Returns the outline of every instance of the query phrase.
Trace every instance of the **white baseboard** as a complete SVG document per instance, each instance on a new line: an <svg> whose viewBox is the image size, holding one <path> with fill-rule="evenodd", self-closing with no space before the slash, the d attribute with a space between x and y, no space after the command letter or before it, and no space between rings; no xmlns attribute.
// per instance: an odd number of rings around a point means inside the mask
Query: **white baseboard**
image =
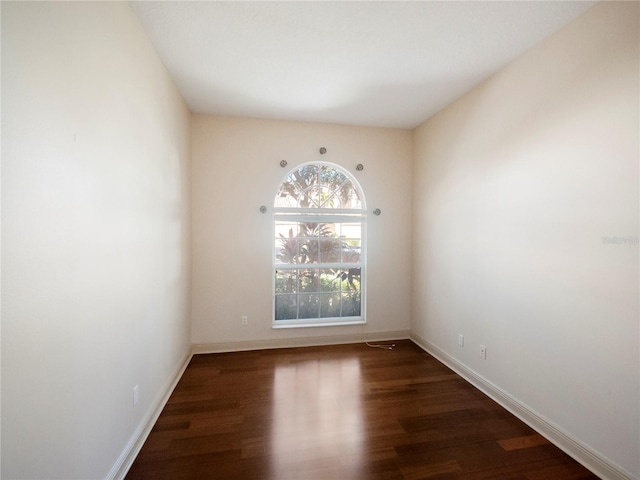
<svg viewBox="0 0 640 480"><path fill-rule="evenodd" d="M402 330L400 331L393 331L361 334L363 333L343 335L321 336L286 338L266 340L246 341L219 343L195 344L192 347L192 354L218 353L255 350L329 345L395 340L406 339L410 338L410 330Z"/></svg>
<svg viewBox="0 0 640 480"><path fill-rule="evenodd" d="M149 411L133 434L126 446L108 474L105 480L123 480L141 449L177 384L184 372L192 357L192 353L188 353L180 364L169 382L161 393L153 408Z"/></svg>
<svg viewBox="0 0 640 480"><path fill-rule="evenodd" d="M410 339L428 353L446 365L474 386L487 395L577 461L597 475L606 480L640 480L640 479L593 450L557 426L505 391L498 387L439 348L417 335L411 334Z"/></svg>

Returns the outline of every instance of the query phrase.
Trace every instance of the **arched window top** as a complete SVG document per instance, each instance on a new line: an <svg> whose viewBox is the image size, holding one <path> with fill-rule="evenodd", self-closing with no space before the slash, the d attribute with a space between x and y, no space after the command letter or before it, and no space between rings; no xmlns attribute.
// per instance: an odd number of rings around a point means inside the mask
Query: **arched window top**
<svg viewBox="0 0 640 480"><path fill-rule="evenodd" d="M337 165L326 163L314 163L301 165L288 174L278 189L274 204L274 208L326 209L365 209L364 197L361 189L356 180L347 172Z"/></svg>

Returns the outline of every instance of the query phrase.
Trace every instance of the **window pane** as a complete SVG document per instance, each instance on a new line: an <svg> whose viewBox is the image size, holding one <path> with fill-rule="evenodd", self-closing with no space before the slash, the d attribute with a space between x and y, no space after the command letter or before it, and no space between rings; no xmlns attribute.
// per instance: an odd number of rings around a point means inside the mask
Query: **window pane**
<svg viewBox="0 0 640 480"><path fill-rule="evenodd" d="M301 167L295 172L291 175L301 184L306 186L311 185L316 181L318 173L322 167L321 165L314 164L310 165L305 165Z"/></svg>
<svg viewBox="0 0 640 480"><path fill-rule="evenodd" d="M340 261L341 242L339 238L322 237L320 240L320 263L339 263Z"/></svg>
<svg viewBox="0 0 640 480"><path fill-rule="evenodd" d="M318 238L309 238L303 237L298 240L299 248L299 252L298 263L303 263L307 264L312 263L318 263L319 258L318 251Z"/></svg>
<svg viewBox="0 0 640 480"><path fill-rule="evenodd" d="M343 236L343 244L341 254L342 254L341 259L343 263L355 263L360 262L361 258L361 239L358 231L358 236Z"/></svg>
<svg viewBox="0 0 640 480"><path fill-rule="evenodd" d="M283 264L290 264L299 263L298 247L298 243L297 239L281 239L275 239L276 263Z"/></svg>
<svg viewBox="0 0 640 480"><path fill-rule="evenodd" d="M275 300L275 320L296 319L297 317L297 295L276 295Z"/></svg>
<svg viewBox="0 0 640 480"><path fill-rule="evenodd" d="M298 188L297 190L298 194L296 200L297 206L304 208L314 207L314 194L308 190L309 188L317 184L317 173L320 167L316 165L306 165L293 172L290 178L292 178L292 182L296 184Z"/></svg>
<svg viewBox="0 0 640 480"><path fill-rule="evenodd" d="M286 237L290 238L294 237L298 235L298 222L276 221L275 226L275 234L276 238Z"/></svg>
<svg viewBox="0 0 640 480"><path fill-rule="evenodd" d="M362 227L360 223L342 223L341 228L340 235L345 238L361 239L361 227Z"/></svg>
<svg viewBox="0 0 640 480"><path fill-rule="evenodd" d="M323 184L333 186L335 189L349 180L344 174L333 168L325 164L319 172L319 179Z"/></svg>
<svg viewBox="0 0 640 480"><path fill-rule="evenodd" d="M361 260L361 256L360 241L357 239L347 239L343 241L341 247L341 263L359 263Z"/></svg>
<svg viewBox="0 0 640 480"><path fill-rule="evenodd" d="M361 208L361 204L360 199L356 190L351 182L347 182L342 184L336 192L336 196L340 198L342 208Z"/></svg>
<svg viewBox="0 0 640 480"><path fill-rule="evenodd" d="M299 307L299 318L303 319L308 318L319 318L319 303L320 305L319 295L315 294L308 295L302 294L298 297Z"/></svg>
<svg viewBox="0 0 640 480"><path fill-rule="evenodd" d="M343 223L340 230L341 232L342 243L341 254L341 261L344 263L358 263L361 259L361 231L362 227L361 224L347 223Z"/></svg>
<svg viewBox="0 0 640 480"><path fill-rule="evenodd" d="M297 271L294 269L286 270L276 270L276 277L275 292L276 294L283 293L295 293L297 290L297 284L298 280Z"/></svg>
<svg viewBox="0 0 640 480"><path fill-rule="evenodd" d="M300 193L300 189L298 187L295 183L285 182L280 187L276 195L276 198L274 204L275 207L281 207L288 208L297 206L297 199Z"/></svg>
<svg viewBox="0 0 640 480"><path fill-rule="evenodd" d="M319 283L320 281L319 276L318 269L301 269L299 272L299 292L319 292Z"/></svg>
<svg viewBox="0 0 640 480"><path fill-rule="evenodd" d="M295 222L276 222L276 237L275 241L276 263L283 263L285 264L298 263L299 259L297 232L298 232L298 224Z"/></svg>
<svg viewBox="0 0 640 480"><path fill-rule="evenodd" d="M320 297L320 318L337 317L341 317L341 298L340 294L321 294Z"/></svg>
<svg viewBox="0 0 640 480"><path fill-rule="evenodd" d="M338 273L341 284L341 290L360 290L360 284L361 268L348 268L342 270Z"/></svg>
<svg viewBox="0 0 640 480"><path fill-rule="evenodd" d="M320 269L320 275L321 291L326 292L339 292L341 289L341 281L339 277L339 273L332 269Z"/></svg>
<svg viewBox="0 0 640 480"><path fill-rule="evenodd" d="M361 298L359 290L342 294L342 317L351 316L361 316Z"/></svg>

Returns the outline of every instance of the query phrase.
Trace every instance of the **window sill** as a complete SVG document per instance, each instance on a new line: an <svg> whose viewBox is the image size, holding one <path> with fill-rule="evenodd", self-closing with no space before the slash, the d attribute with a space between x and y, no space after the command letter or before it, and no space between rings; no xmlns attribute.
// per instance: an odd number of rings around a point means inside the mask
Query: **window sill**
<svg viewBox="0 0 640 480"><path fill-rule="evenodd" d="M293 320L282 320L274 321L272 325L272 329L304 328L313 327L343 326L356 325L361 325L366 324L366 319L359 317L354 317L353 319L347 320L325 319L327 320L319 319Z"/></svg>

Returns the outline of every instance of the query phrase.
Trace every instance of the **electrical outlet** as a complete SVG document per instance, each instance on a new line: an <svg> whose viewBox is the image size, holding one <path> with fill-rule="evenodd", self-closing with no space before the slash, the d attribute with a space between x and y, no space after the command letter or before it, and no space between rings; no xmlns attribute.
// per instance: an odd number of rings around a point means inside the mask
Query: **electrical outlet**
<svg viewBox="0 0 640 480"><path fill-rule="evenodd" d="M136 406L139 400L139 388L137 384L133 389L133 405Z"/></svg>
<svg viewBox="0 0 640 480"><path fill-rule="evenodd" d="M461 347L465 346L464 345L464 336L461 334L459 334L458 337L458 345Z"/></svg>
<svg viewBox="0 0 640 480"><path fill-rule="evenodd" d="M248 317L246 315L241 317L241 325L245 326L248 325Z"/></svg>
<svg viewBox="0 0 640 480"><path fill-rule="evenodd" d="M480 354L482 358L486 360L486 347L482 345L480 345Z"/></svg>

